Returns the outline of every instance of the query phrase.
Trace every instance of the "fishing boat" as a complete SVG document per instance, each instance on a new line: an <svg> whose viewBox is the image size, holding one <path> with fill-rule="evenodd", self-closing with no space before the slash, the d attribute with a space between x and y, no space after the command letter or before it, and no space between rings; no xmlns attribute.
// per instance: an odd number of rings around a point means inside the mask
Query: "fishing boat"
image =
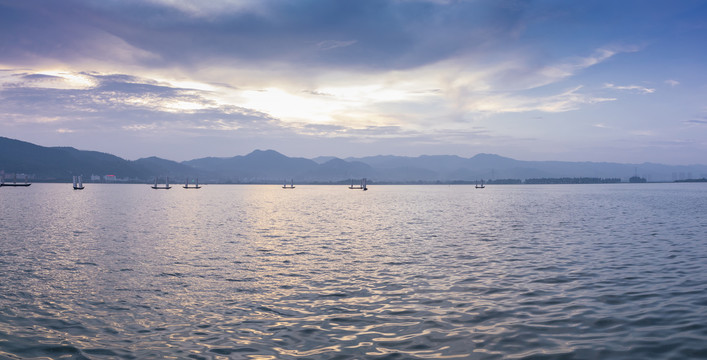
<svg viewBox="0 0 707 360"><path fill-rule="evenodd" d="M189 187L189 179L187 178L185 185L183 188L188 189L200 189L201 187L198 182L198 178L195 179L195 183L194 186Z"/></svg>
<svg viewBox="0 0 707 360"><path fill-rule="evenodd" d="M25 177L25 181L26 182L17 184L17 175L15 172L13 180L13 183L5 183L4 181L4 177L0 177L0 187L2 186L15 187L27 187L31 185L32 184L28 182L28 178L26 174Z"/></svg>
<svg viewBox="0 0 707 360"><path fill-rule="evenodd" d="M83 190L84 188L82 181L82 176L73 176L73 189L76 190Z"/></svg>
<svg viewBox="0 0 707 360"><path fill-rule="evenodd" d="M483 180L483 178L480 183L480 185L478 182L476 183L475 188L480 189L486 188L485 187Z"/></svg>
<svg viewBox="0 0 707 360"><path fill-rule="evenodd" d="M354 185L354 182L352 178L352 182L350 187L349 185L349 189L356 189L366 191L368 191L366 181L368 180L365 178L364 177L361 181L360 185Z"/></svg>
<svg viewBox="0 0 707 360"><path fill-rule="evenodd" d="M155 181L154 186L150 187L153 189L170 189L168 178L165 178L165 185L158 185L158 179L159 178L155 177Z"/></svg>
<svg viewBox="0 0 707 360"><path fill-rule="evenodd" d="M292 189L296 188L294 186L293 179L291 179L291 184L288 186L285 179L284 185L281 187L284 189Z"/></svg>

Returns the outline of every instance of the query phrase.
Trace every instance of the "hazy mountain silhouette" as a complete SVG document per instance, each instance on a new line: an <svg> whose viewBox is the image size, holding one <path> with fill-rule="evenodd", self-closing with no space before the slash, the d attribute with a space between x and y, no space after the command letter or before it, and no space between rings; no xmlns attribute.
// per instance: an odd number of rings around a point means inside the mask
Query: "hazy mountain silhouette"
<svg viewBox="0 0 707 360"><path fill-rule="evenodd" d="M308 181L341 181L346 179L371 178L377 177L376 176L377 171L370 166L362 162L354 161L347 161L337 158L333 158L326 162L317 166L317 167L301 174L301 179Z"/></svg>
<svg viewBox="0 0 707 360"><path fill-rule="evenodd" d="M126 177L139 177L144 175L143 169L135 166L131 162L110 154L92 151L83 151L70 147L44 147L17 140L0 137L0 169L8 173L20 173L31 174L43 179L71 179L72 175L107 174L112 174L116 173Z"/></svg>
<svg viewBox="0 0 707 360"><path fill-rule="evenodd" d="M147 175L147 178L160 177L166 176L171 178L171 182L174 183L182 181L186 181L186 178L192 178L205 177L211 174L209 171L200 171L190 166L177 162L156 157L143 158L130 162L141 171L143 178Z"/></svg>
<svg viewBox="0 0 707 360"><path fill-rule="evenodd" d="M44 147L17 140L0 137L0 167L6 174L21 173L32 175L35 179L69 181L73 175L115 175L118 179L149 182L156 176L168 176L176 182L186 178L199 177L201 182L278 183L291 179L296 182L345 182L351 179L369 178L373 182L400 182L473 181L477 180L576 177L621 178L625 181L635 174L646 178L650 181L669 181L678 179L707 177L707 165L674 166L649 163L639 164L625 164L597 162L522 161L491 154L479 154L470 158L451 155L440 155L411 157L387 155L344 159L328 156L322 156L314 159L292 158L273 150L255 150L249 154L225 158L210 157L179 162L153 157L130 161L106 153L80 150L70 147Z"/></svg>
<svg viewBox="0 0 707 360"><path fill-rule="evenodd" d="M229 158L217 158L211 157L186 161L182 163L198 170L217 174L224 180L237 182L280 181L285 179L300 178L302 174L315 169L319 166L315 161L302 158L291 158L273 150L256 150L245 156L237 156Z"/></svg>
<svg viewBox="0 0 707 360"><path fill-rule="evenodd" d="M457 156L421 156L417 157L381 156L358 158L347 158L347 160L367 163L377 170L381 179L390 180L403 178L409 181L415 180L437 180L441 181L493 179L514 179L543 178L577 177L621 178L625 181L635 174L646 178L651 181L670 181L676 178L701 178L707 176L707 166L701 165L675 166L649 163L637 164L625 164L601 162L524 161L508 158L493 154L479 154L468 159Z"/></svg>

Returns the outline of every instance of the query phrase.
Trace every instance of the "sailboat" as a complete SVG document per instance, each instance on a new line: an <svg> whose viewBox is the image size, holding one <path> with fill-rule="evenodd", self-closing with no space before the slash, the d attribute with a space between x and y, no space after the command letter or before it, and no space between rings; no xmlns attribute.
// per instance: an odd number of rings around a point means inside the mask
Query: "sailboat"
<svg viewBox="0 0 707 360"><path fill-rule="evenodd" d="M286 179L284 183L284 184L282 188L285 189L292 189L296 188L294 186L293 179L291 179L291 184L288 186L286 182Z"/></svg>
<svg viewBox="0 0 707 360"><path fill-rule="evenodd" d="M484 183L482 178L480 185L477 181L475 188L480 189L481 189L485 188Z"/></svg>
<svg viewBox="0 0 707 360"><path fill-rule="evenodd" d="M170 189L168 178L165 178L165 185L163 186L158 185L158 179L159 178L155 177L155 183L153 187L152 185L152 189Z"/></svg>
<svg viewBox="0 0 707 360"><path fill-rule="evenodd" d="M183 188L188 189L198 189L202 188L200 187L198 182L198 178L195 179L195 186L190 187L189 184L189 179L187 178L185 185Z"/></svg>
<svg viewBox="0 0 707 360"><path fill-rule="evenodd" d="M361 181L360 185L354 185L353 178L352 181L351 186L349 186L349 189L360 189L366 191L368 190L367 187L366 183L367 179L365 178L364 177Z"/></svg>
<svg viewBox="0 0 707 360"><path fill-rule="evenodd" d="M76 190L83 190L84 188L83 184L82 183L82 176L73 176L73 189Z"/></svg>
<svg viewBox="0 0 707 360"><path fill-rule="evenodd" d="M25 183L22 183L18 184L17 181L17 175L15 172L13 183L5 183L4 181L4 177L0 178L0 188L1 186L20 187L27 187L31 185L31 183L28 183L28 178L26 174L25 177Z"/></svg>

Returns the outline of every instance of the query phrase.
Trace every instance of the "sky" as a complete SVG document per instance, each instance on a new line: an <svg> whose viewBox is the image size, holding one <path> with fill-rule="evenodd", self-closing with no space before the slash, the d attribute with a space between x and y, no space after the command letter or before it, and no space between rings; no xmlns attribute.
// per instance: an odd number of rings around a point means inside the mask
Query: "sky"
<svg viewBox="0 0 707 360"><path fill-rule="evenodd" d="M64 146L106 152L131 160L152 156L181 161L210 156L227 157L246 154L256 149L273 149L291 157L400 155L404 156L496 154L522 160L546 160L707 165L707 1L600 0L596 1L414 0L226 0L194 1L166 0L26 0L0 0L0 135L45 146Z"/></svg>

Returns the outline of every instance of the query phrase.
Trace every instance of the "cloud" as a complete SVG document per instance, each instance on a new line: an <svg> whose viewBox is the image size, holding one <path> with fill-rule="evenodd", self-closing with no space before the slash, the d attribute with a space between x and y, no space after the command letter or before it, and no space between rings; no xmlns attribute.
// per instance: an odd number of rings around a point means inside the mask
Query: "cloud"
<svg viewBox="0 0 707 360"><path fill-rule="evenodd" d="M206 129L213 130L255 129L278 126L277 121L268 115L254 110L220 103L210 97L210 92L195 89L176 87L152 80L126 75L104 75L92 73L64 73L60 76L25 74L8 79L12 84L5 84L0 92L0 115L8 126L21 126L34 123L52 124L58 132L81 132L124 130ZM77 78L92 86L71 87L51 86L54 82Z"/></svg>
<svg viewBox="0 0 707 360"><path fill-rule="evenodd" d="M574 88L568 89L560 93L544 96L537 96L533 97L513 94L509 94L481 96L466 103L466 109L469 111L495 113L514 113L538 111L552 113L565 112L579 109L581 105L598 103L617 100L614 98L605 98L592 96L578 91L583 88L580 86Z"/></svg>
<svg viewBox="0 0 707 360"><path fill-rule="evenodd" d="M546 66L538 71L538 72L550 81L554 81L571 76L582 70L598 64L608 59L617 54L616 51L605 49L597 49L592 55L584 57L576 57L567 59L559 64Z"/></svg>
<svg viewBox="0 0 707 360"><path fill-rule="evenodd" d="M263 138L344 139L355 142L365 139L372 141L394 140L400 143L403 139L430 144L440 140L448 143L463 144L466 137L483 135L484 129L471 131L437 122L435 129L399 121L407 116L405 112L395 113L398 109L389 105L403 98L406 90L376 89L369 95L371 99L388 98L378 106L389 109L378 114L375 104L369 109L354 109L365 102L349 89L337 89L332 93L323 93L299 92L302 96L325 102L301 103L295 94L285 94L278 90L268 89L252 92L262 96L265 103L278 98L288 100L280 105L314 107L328 103L333 110L325 115L331 116L330 122L316 123L305 117L302 122L292 118L284 120L256 108L221 103L219 91L225 90L207 91L179 86L166 82L123 74L77 73L64 73L60 76L37 75L25 72L5 79L13 84L0 90L0 116L6 129L26 127L51 131L57 134L96 137L107 134L112 138L159 136L187 139L206 135L215 136ZM89 79L93 87L61 88L37 85L36 80L54 80L75 77ZM441 97L440 91L410 91L414 94L409 100ZM236 94L242 94L244 90L228 88ZM356 92L365 92L371 89L357 89ZM256 102L244 102L252 105Z"/></svg>
<svg viewBox="0 0 707 360"><path fill-rule="evenodd" d="M673 87L674 87L680 84L680 82L675 80L669 79L670 80L665 80L665 83L670 86Z"/></svg>
<svg viewBox="0 0 707 360"><path fill-rule="evenodd" d="M6 44L0 57L0 63L15 64L88 61L112 63L118 60L126 66L137 65L155 68L170 66L189 67L205 63L240 64L289 64L294 67L311 66L334 68L351 66L374 69L403 69L432 63L460 53L472 53L511 36L521 16L522 8L510 7L493 2L482 5L464 2L439 3L420 1L322 1L314 0L292 1L221 1L192 5L187 2L169 0L102 2L68 0L64 2L8 2L0 5L0 43Z"/></svg>
<svg viewBox="0 0 707 360"><path fill-rule="evenodd" d="M656 90L653 88L648 88L637 85L618 86L610 83L606 83L604 86L605 88L610 89L623 91L627 91L635 93L648 94L654 93Z"/></svg>
<svg viewBox="0 0 707 360"><path fill-rule="evenodd" d="M189 16L197 18L211 18L228 14L233 14L241 12L258 12L262 4L267 1L259 0L211 0L206 2L192 3L194 2L175 0L135 0L126 2L137 4L141 2L148 2L158 6L176 9Z"/></svg>
<svg viewBox="0 0 707 360"><path fill-rule="evenodd" d="M329 50L339 48L347 47L352 45L356 43L358 41L354 40L347 41L325 40L327 41L318 42L317 47L322 50Z"/></svg>
<svg viewBox="0 0 707 360"><path fill-rule="evenodd" d="M332 94L330 94L314 90L302 90L302 94L303 93L316 96L332 96Z"/></svg>
<svg viewBox="0 0 707 360"><path fill-rule="evenodd" d="M707 126L707 116L703 116L705 117L691 119L685 121L683 122L689 125L702 126Z"/></svg>

